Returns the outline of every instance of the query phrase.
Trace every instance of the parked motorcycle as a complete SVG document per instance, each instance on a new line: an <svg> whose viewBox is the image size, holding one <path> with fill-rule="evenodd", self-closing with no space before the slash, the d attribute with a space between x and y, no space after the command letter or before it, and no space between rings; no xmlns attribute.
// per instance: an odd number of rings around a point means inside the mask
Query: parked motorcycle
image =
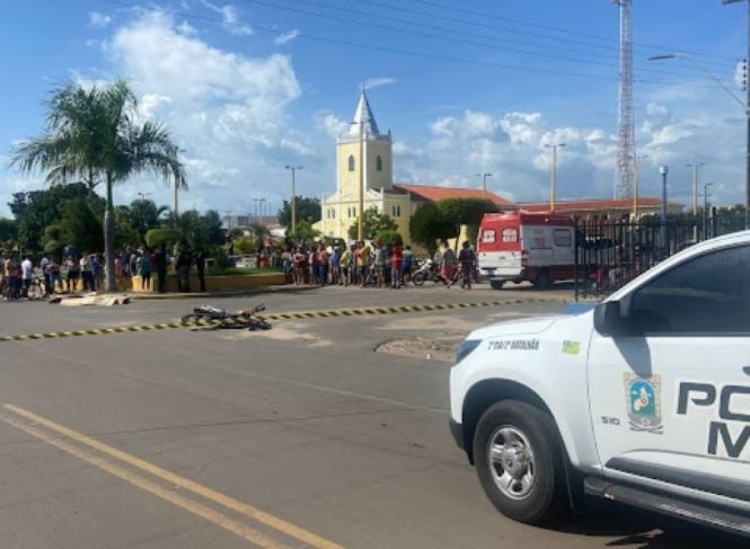
<svg viewBox="0 0 750 549"><path fill-rule="evenodd" d="M436 283L443 282L440 273L439 265L435 261L430 258L427 258L417 265L417 269L412 274L412 279L415 285L422 286L426 280L431 280Z"/></svg>

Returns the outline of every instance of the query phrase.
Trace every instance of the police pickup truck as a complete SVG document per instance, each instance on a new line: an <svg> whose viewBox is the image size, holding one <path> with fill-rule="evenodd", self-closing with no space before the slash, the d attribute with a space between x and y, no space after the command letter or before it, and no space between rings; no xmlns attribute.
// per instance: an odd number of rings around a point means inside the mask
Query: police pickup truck
<svg viewBox="0 0 750 549"><path fill-rule="evenodd" d="M579 510L597 497L620 502L750 536L750 230L700 243L669 258L584 314L500 323L476 330L461 343L450 375L451 431L459 446L465 450L489 499L505 516L534 525L547 522L565 508Z"/></svg>

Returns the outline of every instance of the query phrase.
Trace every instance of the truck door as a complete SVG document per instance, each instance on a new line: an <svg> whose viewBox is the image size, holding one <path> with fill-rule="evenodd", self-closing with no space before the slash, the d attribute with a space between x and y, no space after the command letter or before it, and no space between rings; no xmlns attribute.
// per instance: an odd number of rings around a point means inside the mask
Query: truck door
<svg viewBox="0 0 750 549"><path fill-rule="evenodd" d="M733 498L750 506L750 246L745 244L725 247L690 258L644 283L620 301L621 312L640 334L629 337L606 337L594 332L589 353L589 389L592 424L604 474L624 480L648 484L662 482L695 497L721 496Z"/></svg>

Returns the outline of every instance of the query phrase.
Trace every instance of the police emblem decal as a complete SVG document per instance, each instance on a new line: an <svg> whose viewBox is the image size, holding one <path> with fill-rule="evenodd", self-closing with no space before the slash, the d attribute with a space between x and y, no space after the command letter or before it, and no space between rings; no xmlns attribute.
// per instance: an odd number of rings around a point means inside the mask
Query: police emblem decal
<svg viewBox="0 0 750 549"><path fill-rule="evenodd" d="M624 379L625 393L631 430L659 434L663 433L663 429L661 413L661 379L659 375L654 375L648 378L644 378L631 373L624 373Z"/></svg>

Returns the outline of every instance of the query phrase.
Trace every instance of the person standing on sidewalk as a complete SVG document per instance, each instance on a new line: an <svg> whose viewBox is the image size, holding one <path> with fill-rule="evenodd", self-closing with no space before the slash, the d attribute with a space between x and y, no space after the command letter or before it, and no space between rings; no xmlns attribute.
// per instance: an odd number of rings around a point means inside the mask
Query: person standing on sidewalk
<svg viewBox="0 0 750 549"><path fill-rule="evenodd" d="M51 294L51 283L50 264L50 260L48 254L44 254L40 262L40 268L42 271L44 283L44 296L46 297Z"/></svg>
<svg viewBox="0 0 750 549"><path fill-rule="evenodd" d="M201 294L206 292L205 274L206 256L205 252L203 248L199 248L196 254L195 259L195 263L198 276L199 280L200 290Z"/></svg>
<svg viewBox="0 0 750 549"><path fill-rule="evenodd" d="M23 260L21 264L22 282L22 297L28 297L28 291L31 284L33 271L33 265L28 255L25 255Z"/></svg>
<svg viewBox="0 0 750 549"><path fill-rule="evenodd" d="M192 259L190 252L186 245L184 245L179 248L176 261L179 283L179 291L182 293L190 293L190 287L189 278Z"/></svg>
<svg viewBox="0 0 750 549"><path fill-rule="evenodd" d="M471 247L469 242L465 241L463 244L462 249L459 253L458 259L461 271L461 287L464 289L471 289L471 282L473 274L475 261L475 254Z"/></svg>
<svg viewBox="0 0 750 549"><path fill-rule="evenodd" d="M167 269L168 257L166 249L166 245L163 245L157 249L155 256L155 263L157 278L157 291L160 293L165 293L165 289L167 273Z"/></svg>

